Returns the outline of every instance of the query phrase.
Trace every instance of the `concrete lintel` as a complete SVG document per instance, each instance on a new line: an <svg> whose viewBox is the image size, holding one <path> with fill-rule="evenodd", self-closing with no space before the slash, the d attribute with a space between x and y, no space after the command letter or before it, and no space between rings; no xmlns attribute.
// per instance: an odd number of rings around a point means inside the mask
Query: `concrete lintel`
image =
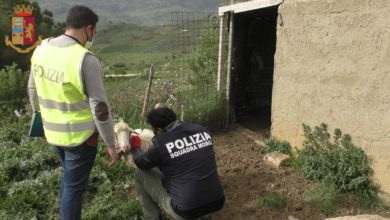
<svg viewBox="0 0 390 220"><path fill-rule="evenodd" d="M235 13L245 12L248 11L264 8L278 5L284 2L282 1L284 0L253 0L251 1L245 2L229 5L221 7L219 7L219 16L223 16L225 12L232 11Z"/></svg>

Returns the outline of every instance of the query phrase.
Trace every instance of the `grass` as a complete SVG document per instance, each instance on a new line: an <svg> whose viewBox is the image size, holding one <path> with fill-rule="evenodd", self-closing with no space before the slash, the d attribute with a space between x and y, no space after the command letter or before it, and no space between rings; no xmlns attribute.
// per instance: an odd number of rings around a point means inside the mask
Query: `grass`
<svg viewBox="0 0 390 220"><path fill-rule="evenodd" d="M166 61L166 57L170 55L175 49L175 32L171 26L142 27L132 24L124 24L122 25L114 25L100 32L96 40L96 44L93 49L95 53L101 57L104 64L109 65L120 62L129 64L132 63L138 63L143 60L147 63L162 64Z"/></svg>
<svg viewBox="0 0 390 220"><path fill-rule="evenodd" d="M106 90L115 116L123 118L132 127L145 126L145 124L140 116L148 77L148 69L150 64L155 64L155 72L149 108L153 106L157 103L164 103L175 110L179 116L184 112L184 119L189 122L194 122L213 125L212 127L219 128L224 124L224 117L221 113L225 112L224 105L223 94L217 92L213 83L205 81L216 78L211 74L203 77L194 85L190 80L190 76L196 75L189 67L189 60L194 59L195 52L191 49L188 54L174 55L177 51L175 44L176 34L174 29L170 26L160 27L141 27L134 25L124 25L120 26L115 26L101 32L96 46L95 51L102 59L104 66L110 66L114 64L121 64L122 67L106 68L105 74L122 74L137 73L142 75L140 77L113 79L106 79L105 84ZM217 55L217 47L214 54Z"/></svg>
<svg viewBox="0 0 390 220"><path fill-rule="evenodd" d="M281 195L277 194L273 194L271 195L265 195L259 198L256 202L257 207L260 208L265 208L269 207L277 209L282 209L286 207L287 203L287 198Z"/></svg>
<svg viewBox="0 0 390 220"><path fill-rule="evenodd" d="M336 211L336 207L340 202L341 198L340 196L340 192L334 187L335 186L322 184L318 186L311 189L306 193L305 198L305 202L306 202L311 205L317 209L322 213L327 215L332 214Z"/></svg>
<svg viewBox="0 0 390 220"><path fill-rule="evenodd" d="M132 24L126 24L124 25L114 25L107 29L100 32L94 50L97 55L101 57L105 72L103 74L142 74L138 77L105 79L105 89L112 107L115 118L123 118L131 127L136 128L147 127L142 117L140 116L143 104L144 96L148 81L148 71L151 64L154 64L156 68L154 80L152 88L152 97L149 105L153 107L156 102L161 101L159 90L163 82L171 80L176 77L173 70L175 62L172 53L174 34L171 26L159 27L142 27ZM105 68L119 63L124 67L116 68Z"/></svg>

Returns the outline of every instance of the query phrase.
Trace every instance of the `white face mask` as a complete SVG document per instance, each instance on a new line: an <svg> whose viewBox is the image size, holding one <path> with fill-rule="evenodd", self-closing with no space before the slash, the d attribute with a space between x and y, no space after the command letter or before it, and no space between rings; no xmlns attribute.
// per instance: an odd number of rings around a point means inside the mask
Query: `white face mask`
<svg viewBox="0 0 390 220"><path fill-rule="evenodd" d="M93 45L95 36L94 35L91 41L87 41L85 45L86 50L87 49L90 49Z"/></svg>
<svg viewBox="0 0 390 220"><path fill-rule="evenodd" d="M94 42L95 36L96 35L93 36L91 41L88 40L88 35L86 31L87 37L87 42L86 42L84 47L87 49L90 49L92 46Z"/></svg>

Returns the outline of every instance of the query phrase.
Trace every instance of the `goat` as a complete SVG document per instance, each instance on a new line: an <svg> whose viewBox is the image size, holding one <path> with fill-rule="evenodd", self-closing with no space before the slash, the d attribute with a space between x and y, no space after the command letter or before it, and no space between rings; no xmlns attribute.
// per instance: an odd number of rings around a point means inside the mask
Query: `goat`
<svg viewBox="0 0 390 220"><path fill-rule="evenodd" d="M149 129L135 129L135 130L129 127L127 123L126 123L121 119L120 118L119 122L114 125L114 129L116 136L116 149L119 155L123 155L125 160L126 161L128 165L130 165L134 166L131 155L129 155L130 149L131 149L130 144L130 135L137 135L140 137L141 141L141 148L140 146L141 151L145 152L149 149L152 144L152 139L154 135L153 131Z"/></svg>

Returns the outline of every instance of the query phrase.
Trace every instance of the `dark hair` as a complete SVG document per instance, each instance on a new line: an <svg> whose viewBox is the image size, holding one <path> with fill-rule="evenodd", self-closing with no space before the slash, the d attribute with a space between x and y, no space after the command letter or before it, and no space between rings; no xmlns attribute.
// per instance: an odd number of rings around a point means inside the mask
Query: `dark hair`
<svg viewBox="0 0 390 220"><path fill-rule="evenodd" d="M146 117L147 119L147 123L148 123L154 128L163 128L163 129L173 122L177 119L176 113L172 110L170 108L164 107L160 107L162 108L157 108L150 111Z"/></svg>
<svg viewBox="0 0 390 220"><path fill-rule="evenodd" d="M90 25L96 26L96 22L97 23L99 19L97 15L89 8L85 6L80 5L76 5L71 8L68 13L66 21L67 28L72 28L76 29Z"/></svg>

